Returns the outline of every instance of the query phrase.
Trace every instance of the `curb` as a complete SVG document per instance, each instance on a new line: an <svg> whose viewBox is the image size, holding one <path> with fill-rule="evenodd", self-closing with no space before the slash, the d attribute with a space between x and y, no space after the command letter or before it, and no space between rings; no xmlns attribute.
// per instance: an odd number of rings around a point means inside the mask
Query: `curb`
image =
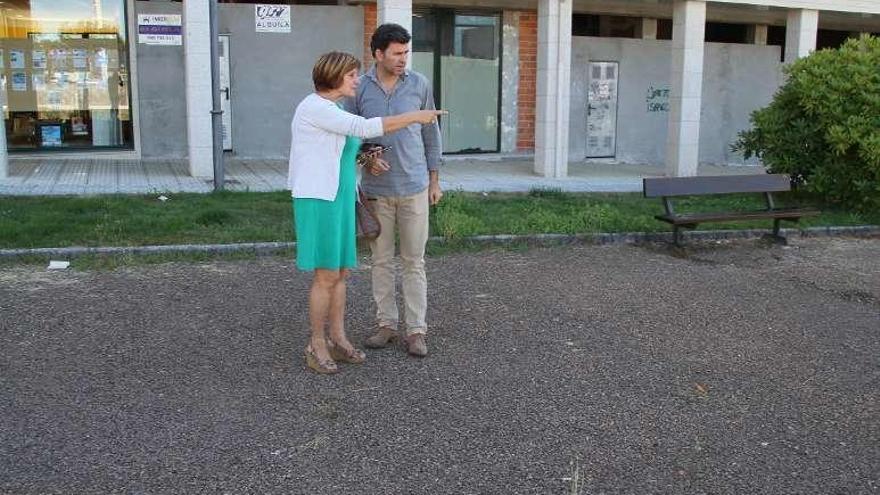
<svg viewBox="0 0 880 495"><path fill-rule="evenodd" d="M0 249L0 259L11 259L30 256L48 256L64 258L73 258L91 255L142 255L176 253L202 253L207 254L250 253L258 255L266 255L295 248L297 242L259 242L261 243L164 245L123 247L83 247ZM520 242L539 245L570 244L590 244L594 245L617 244L635 244L651 242L672 242L672 232L632 232L628 233L565 234L503 235L485 235L451 239L443 237L430 237L429 242L439 244L468 243L490 245L503 245ZM856 237L880 237L880 226L864 225L837 227L816 227L804 229L782 229L781 233L788 238ZM767 235L769 231L764 229L743 230L691 231L682 232L683 241L750 239Z"/></svg>
<svg viewBox="0 0 880 495"><path fill-rule="evenodd" d="M459 239L449 239L442 237L431 237L429 241L442 244L457 242L483 244L506 244L521 242L550 245L555 244L635 244L653 242L673 242L672 232L630 232L625 233L563 234L503 235L489 235L468 237ZM852 237L871 237L880 236L880 226L870 225L861 226L825 227L815 227L804 229L781 229L781 234L787 238L810 238L851 236ZM759 238L767 235L771 232L766 229L748 229L744 230L682 231L682 241L709 240L726 240Z"/></svg>
<svg viewBox="0 0 880 495"><path fill-rule="evenodd" d="M197 253L214 254L237 253L251 253L259 255L270 254L296 247L296 242L262 242L260 243L211 244L190 244L120 247L77 247L55 248L9 249L0 250L0 259L13 258L28 256L51 256L67 258L73 258L90 255L112 255L116 256L179 253Z"/></svg>

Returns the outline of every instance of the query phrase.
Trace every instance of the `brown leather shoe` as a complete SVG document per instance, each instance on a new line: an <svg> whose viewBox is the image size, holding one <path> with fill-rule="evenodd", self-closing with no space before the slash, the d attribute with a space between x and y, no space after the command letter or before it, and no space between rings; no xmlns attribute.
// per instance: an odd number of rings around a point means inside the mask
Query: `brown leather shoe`
<svg viewBox="0 0 880 495"><path fill-rule="evenodd" d="M404 337L404 343L408 353L413 356L420 357L425 357L428 353L425 336L424 334L412 334Z"/></svg>
<svg viewBox="0 0 880 495"><path fill-rule="evenodd" d="M365 347L374 349L385 348L390 343L396 341L399 337L395 330L386 326L381 326L376 333L365 340L364 343Z"/></svg>

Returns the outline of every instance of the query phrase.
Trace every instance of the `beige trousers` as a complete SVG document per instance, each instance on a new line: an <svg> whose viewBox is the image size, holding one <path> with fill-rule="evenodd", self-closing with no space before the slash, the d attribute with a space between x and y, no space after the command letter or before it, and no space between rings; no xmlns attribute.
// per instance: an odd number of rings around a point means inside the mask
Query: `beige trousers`
<svg viewBox="0 0 880 495"><path fill-rule="evenodd" d="M395 226L399 234L402 271L402 288L405 310L405 321L406 334L426 333L427 287L424 256L429 229L429 214L428 189L411 196L395 197L379 197L371 201L381 226L381 235L370 244L372 255L372 293L377 306L377 318L379 326L386 326L398 329L399 317L396 295L395 271L393 262L395 251Z"/></svg>

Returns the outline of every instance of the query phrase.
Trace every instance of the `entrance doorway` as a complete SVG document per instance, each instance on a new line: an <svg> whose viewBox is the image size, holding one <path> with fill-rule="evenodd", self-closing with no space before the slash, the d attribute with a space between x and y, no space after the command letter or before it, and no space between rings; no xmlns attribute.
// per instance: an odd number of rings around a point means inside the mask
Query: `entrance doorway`
<svg viewBox="0 0 880 495"><path fill-rule="evenodd" d="M413 69L425 75L432 81L436 106L450 112L442 118L441 127L444 153L499 152L500 132L501 18L499 14L471 13L442 9L419 11L413 15Z"/></svg>
<svg viewBox="0 0 880 495"><path fill-rule="evenodd" d="M222 138L224 151L231 151L233 148L231 84L230 71L230 35L219 35L219 86L222 115Z"/></svg>
<svg viewBox="0 0 880 495"><path fill-rule="evenodd" d="M601 158L614 157L616 153L616 134L618 95L618 62L590 62L589 71L589 83L587 117L587 158Z"/></svg>

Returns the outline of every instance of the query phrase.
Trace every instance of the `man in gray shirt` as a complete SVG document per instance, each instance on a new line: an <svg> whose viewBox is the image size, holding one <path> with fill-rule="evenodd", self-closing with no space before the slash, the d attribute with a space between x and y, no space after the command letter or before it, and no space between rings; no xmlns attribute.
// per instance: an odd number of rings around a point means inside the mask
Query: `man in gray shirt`
<svg viewBox="0 0 880 495"><path fill-rule="evenodd" d="M381 235L371 243L372 259L372 289L377 308L377 332L366 340L365 345L371 348L382 348L397 339L399 319L393 262L395 250L395 226L399 234L402 269L402 288L404 299L405 344L409 354L420 357L427 356L426 333L427 287L424 256L428 233L429 206L439 202L443 194L439 185L439 171L441 156L440 130L438 123L426 125L412 125L395 133L376 139L376 143L392 147L382 156L390 168L364 173L361 185L381 223ZM355 98L346 101L346 110L366 118L381 117L421 109L435 109L431 84L424 75L406 69L411 37L406 29L396 24L383 24L376 29L371 40L371 52L376 61L374 67L361 77Z"/></svg>

